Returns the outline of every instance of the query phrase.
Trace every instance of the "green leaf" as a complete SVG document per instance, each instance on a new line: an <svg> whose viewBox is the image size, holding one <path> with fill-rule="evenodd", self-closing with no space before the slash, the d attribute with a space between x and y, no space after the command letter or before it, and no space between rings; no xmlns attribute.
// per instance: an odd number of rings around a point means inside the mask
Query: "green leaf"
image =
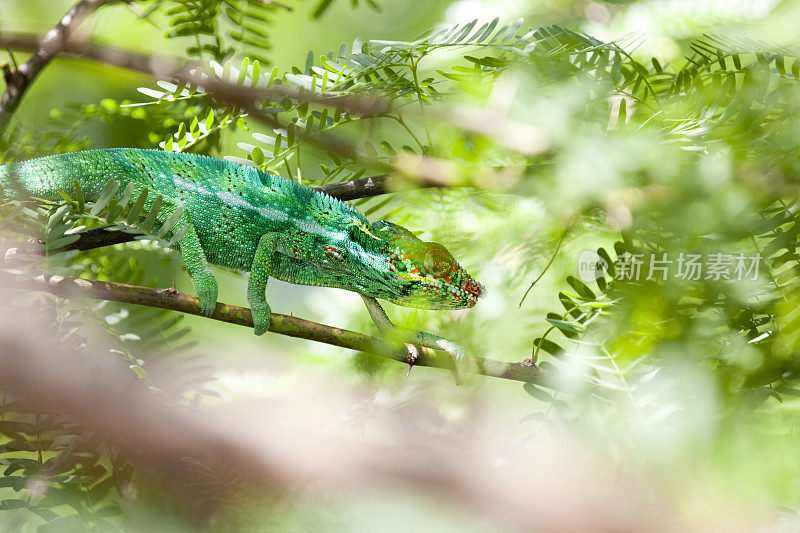
<svg viewBox="0 0 800 533"><path fill-rule="evenodd" d="M120 199L119 205L123 207L127 206L132 196L135 186L134 182L130 181L126 186Z"/></svg>
<svg viewBox="0 0 800 533"><path fill-rule="evenodd" d="M177 206L173 212L165 222L161 226L159 230L156 235L156 238L161 239L169 232L173 229L175 225L180 219L183 214L184 210L182 206Z"/></svg>
<svg viewBox="0 0 800 533"><path fill-rule="evenodd" d="M0 500L0 510L8 510L15 509L24 508L28 505L26 501L21 499L7 499L5 500Z"/></svg>
<svg viewBox="0 0 800 533"><path fill-rule="evenodd" d="M532 397L538 400L546 402L551 402L553 399L553 395L533 383L523 383L523 390Z"/></svg>
<svg viewBox="0 0 800 533"><path fill-rule="evenodd" d="M145 220L140 227L144 232L148 232L152 227L155 222L161 208L163 201L163 197L159 194L155 199L151 208Z"/></svg>
<svg viewBox="0 0 800 533"><path fill-rule="evenodd" d="M58 225L63 221L64 217L69 210L71 206L69 204L65 204L56 210L54 214L49 217L47 224L47 228L52 228Z"/></svg>
<svg viewBox="0 0 800 533"><path fill-rule="evenodd" d="M49 252L62 248L79 240L80 236L76 234L71 234L60 238L46 244L45 249Z"/></svg>
<svg viewBox="0 0 800 533"><path fill-rule="evenodd" d="M213 109L209 109L209 111L206 117L205 122L205 126L207 131L211 130L214 124L214 113Z"/></svg>
<svg viewBox="0 0 800 533"><path fill-rule="evenodd" d="M266 160L262 149L258 147L254 147L250 154L255 164L259 165L259 166L264 164Z"/></svg>
<svg viewBox="0 0 800 533"><path fill-rule="evenodd" d="M175 245L181 241L192 228L191 224L186 224L180 228L177 232L175 232L173 236L168 243L168 246L171 247Z"/></svg>
<svg viewBox="0 0 800 533"><path fill-rule="evenodd" d="M620 129L624 128L627 118L627 102L626 98L622 97L619 102L619 107L616 128Z"/></svg>
<svg viewBox="0 0 800 533"><path fill-rule="evenodd" d="M562 347L555 343L547 339L539 338L535 339L533 344L534 348L538 347L543 350L551 354L556 356L561 354L565 351Z"/></svg>
<svg viewBox="0 0 800 533"><path fill-rule="evenodd" d="M59 520L61 517L56 513L48 508L39 506L32 505L28 507L28 510L34 513L49 522L53 522Z"/></svg>
<svg viewBox="0 0 800 533"><path fill-rule="evenodd" d="M595 300L596 298L595 294L581 281L573 276L568 276L566 279L567 283L576 290L576 291L583 299L588 300Z"/></svg>
<svg viewBox="0 0 800 533"><path fill-rule="evenodd" d="M97 216L106 206L110 200L117 192L121 185L120 181L116 180L110 180L105 187L96 203L95 203L90 212L92 215Z"/></svg>
<svg viewBox="0 0 800 533"><path fill-rule="evenodd" d="M144 188L140 193L136 201L132 207L126 218L126 224L132 225L137 222L148 196L148 188Z"/></svg>
<svg viewBox="0 0 800 533"><path fill-rule="evenodd" d="M0 487L4 487L11 488L15 491L19 491L23 489L31 479L30 477L26 476L5 476L0 478Z"/></svg>
<svg viewBox="0 0 800 533"><path fill-rule="evenodd" d="M549 314L546 320L560 330L563 334L569 338L577 338L578 334L583 331L577 327L573 324L560 319L558 315L551 316Z"/></svg>

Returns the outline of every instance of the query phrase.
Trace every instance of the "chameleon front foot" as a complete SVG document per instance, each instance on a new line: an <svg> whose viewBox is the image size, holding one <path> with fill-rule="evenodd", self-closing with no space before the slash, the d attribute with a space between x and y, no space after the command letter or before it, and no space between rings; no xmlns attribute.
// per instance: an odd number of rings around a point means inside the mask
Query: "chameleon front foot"
<svg viewBox="0 0 800 533"><path fill-rule="evenodd" d="M217 281L209 266L204 252L187 211L178 211L181 207L171 202L167 202L162 210L164 216L180 212L180 218L173 228L176 232L184 228L189 228L179 242L179 247L184 264L193 284L198 297L202 313L206 316L211 316L215 310L218 296L218 286Z"/></svg>
<svg viewBox="0 0 800 533"><path fill-rule="evenodd" d="M258 336L262 335L268 331L270 323L271 312L270 307L265 301L260 303L255 303L251 304L251 311L254 324L254 334Z"/></svg>
<svg viewBox="0 0 800 533"><path fill-rule="evenodd" d="M276 257L276 247L281 235L274 233L265 233L260 239L256 249L247 290L248 299L251 309L255 335L260 336L269 330L271 310L266 300L266 289L268 279L275 265Z"/></svg>
<svg viewBox="0 0 800 533"><path fill-rule="evenodd" d="M447 339L427 332L415 330L408 330L396 327L375 298L361 294L363 300L373 321L381 332L388 333L393 333L399 336L403 341L415 345L443 351L449 354L453 363L452 371L457 385L462 385L466 365L464 348L458 344Z"/></svg>
<svg viewBox="0 0 800 533"><path fill-rule="evenodd" d="M423 331L412 331L410 337L412 343L433 349L440 350L450 355L453 364L452 371L455 381L457 385L462 385L464 376L467 370L467 361L464 359L466 350L458 344L445 338Z"/></svg>

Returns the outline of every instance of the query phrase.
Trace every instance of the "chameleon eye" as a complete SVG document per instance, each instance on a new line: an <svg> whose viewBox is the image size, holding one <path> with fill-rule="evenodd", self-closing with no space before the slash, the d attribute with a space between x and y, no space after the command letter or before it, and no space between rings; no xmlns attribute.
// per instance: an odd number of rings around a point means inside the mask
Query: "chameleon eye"
<svg viewBox="0 0 800 533"><path fill-rule="evenodd" d="M424 266L427 272L438 278L445 276L450 273L455 269L455 263L453 257L442 247L437 245L433 245L427 251L424 258Z"/></svg>

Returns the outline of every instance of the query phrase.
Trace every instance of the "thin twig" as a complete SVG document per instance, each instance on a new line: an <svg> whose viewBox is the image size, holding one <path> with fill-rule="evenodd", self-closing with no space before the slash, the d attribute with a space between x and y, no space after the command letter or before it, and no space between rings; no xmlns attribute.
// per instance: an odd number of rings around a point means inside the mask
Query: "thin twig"
<svg viewBox="0 0 800 533"><path fill-rule="evenodd" d="M0 273L0 278L7 287L51 293L62 298L83 297L161 308L203 317L198 299L172 289L158 289L124 284L51 275L40 275L31 279L23 270L2 269ZM272 313L269 331L278 334L305 339L386 357L409 365L451 369L452 362L449 356L426 348L407 345L400 347L375 337L290 316ZM526 382L541 382L546 376L539 367L528 362L510 363L470 356L463 367L467 372L510 380ZM253 323L250 309L218 302L215 311L209 318L223 322L253 328Z"/></svg>
<svg viewBox="0 0 800 533"><path fill-rule="evenodd" d="M549 261L543 270L540 274L530 285L519 302L518 307L521 307L526 298L529 293L538 282L545 274L548 270L552 264L560 249L562 243L567 233L566 229L562 234L552 255Z"/></svg>

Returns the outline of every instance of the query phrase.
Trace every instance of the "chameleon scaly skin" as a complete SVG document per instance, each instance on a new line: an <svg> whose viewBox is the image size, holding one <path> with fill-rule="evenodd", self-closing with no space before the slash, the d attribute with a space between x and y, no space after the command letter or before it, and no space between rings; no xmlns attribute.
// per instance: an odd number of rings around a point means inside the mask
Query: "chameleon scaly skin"
<svg viewBox="0 0 800 533"><path fill-rule="evenodd" d="M30 197L60 201L59 190L71 195L77 192L73 181L77 181L86 200L96 201L111 179L119 181L116 198L121 199L124 189L132 183L134 200L147 188L146 211L151 210L160 194L162 204L155 223L146 233L157 236L159 228L179 209L183 209L170 234L186 233L176 243L196 290L204 313L210 316L217 303L217 283L208 263L251 272L247 292L257 336L269 328L270 308L266 300L267 281L270 276L295 284L336 287L354 291L364 296L371 315L382 330L392 325L375 298L385 299L402 306L432 309L453 309L473 307L484 288L465 271L441 244L423 242L403 227L381 220L371 223L353 207L323 193L258 169L196 154L122 148L89 151L52 156L0 166L0 197L23 199ZM461 355L456 344L426 332L415 332L413 339L428 347L447 350L455 356ZM141 228L142 217L132 225Z"/></svg>

